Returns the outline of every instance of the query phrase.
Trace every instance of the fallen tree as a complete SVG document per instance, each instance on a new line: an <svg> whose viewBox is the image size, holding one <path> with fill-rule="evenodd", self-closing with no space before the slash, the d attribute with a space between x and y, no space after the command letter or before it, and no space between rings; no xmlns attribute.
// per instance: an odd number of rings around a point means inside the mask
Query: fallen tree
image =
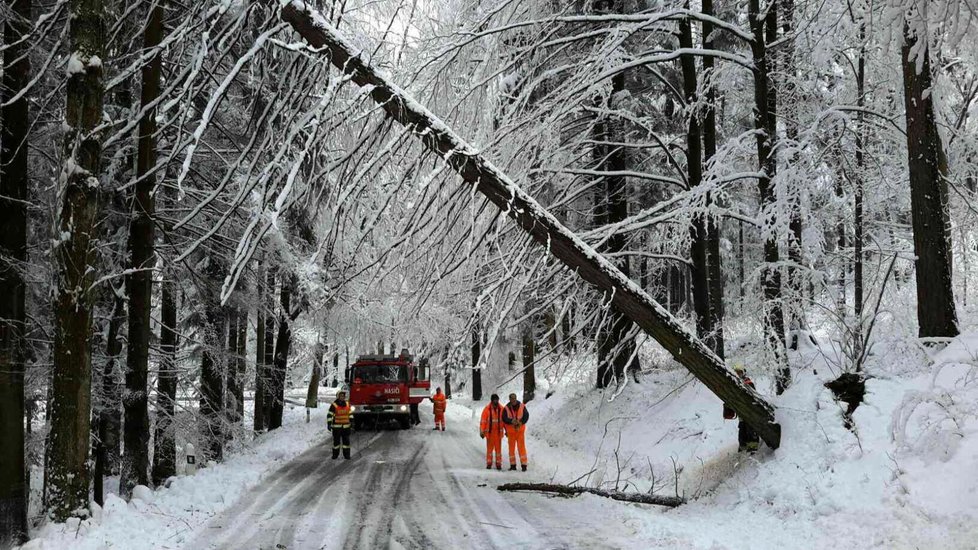
<svg viewBox="0 0 978 550"><path fill-rule="evenodd" d="M568 496L575 496L585 493L592 494L620 501L671 507L676 507L685 503L685 499L677 496L672 497L645 493L627 493L620 491L603 490L595 488L543 483L508 483L496 487L500 491L528 491L552 493Z"/></svg>
<svg viewBox="0 0 978 550"><path fill-rule="evenodd" d="M747 387L724 365L723 361L613 264L581 240L531 197L430 111L360 58L358 53L322 15L299 0L277 4L281 19L287 23L312 47L323 54L356 84L369 90L371 97L390 117L414 132L427 148L437 153L468 183L498 207L566 266L611 298L611 306L637 324L664 347L681 364L749 424L770 447L777 448L780 443L780 425L775 422L773 407L752 389Z"/></svg>

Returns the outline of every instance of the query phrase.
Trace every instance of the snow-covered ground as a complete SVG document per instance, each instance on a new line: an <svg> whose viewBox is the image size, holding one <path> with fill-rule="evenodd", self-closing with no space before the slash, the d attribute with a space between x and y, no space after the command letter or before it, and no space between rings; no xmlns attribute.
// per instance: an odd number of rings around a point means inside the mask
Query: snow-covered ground
<svg viewBox="0 0 978 550"><path fill-rule="evenodd" d="M680 369L671 365L616 394L592 390L588 381L551 388L541 379L540 396L529 404L529 473L485 471L476 419L481 406L458 395L450 402L448 434L422 429L359 434L353 462L330 462L324 441L324 407L313 412L313 423L306 424L301 406L290 409L284 426L220 464L180 478L146 499L125 503L113 495L95 519L81 524L48 525L27 548L268 548L423 547L745 549L790 548L969 549L978 547L978 442L975 419L978 414L978 335L969 333L930 357L927 350L897 341L878 348L868 363L867 401L855 412L857 435L843 428L840 406L822 384L836 376L830 345L807 348L792 359L800 368L789 391L775 401L783 431L782 448L749 457L736 453L736 422L722 420L720 401ZM676 509L621 503L590 495L569 499L529 493L499 493L493 487L510 480L547 481L683 495L691 501ZM511 383L492 390L504 395L519 385ZM760 375L757 384L766 394L771 381Z"/></svg>
<svg viewBox="0 0 978 550"><path fill-rule="evenodd" d="M325 440L325 408L311 409L311 423L305 423L305 408L287 405L282 428L266 434L227 457L225 462L201 468L193 475L180 475L167 486L154 491L140 491L144 498L134 498L129 504L111 492L106 495L104 508L95 512L93 518L82 522L70 521L66 524L48 524L32 535L32 540L21 550L87 550L171 548L182 548L206 522L245 496L275 470L309 448Z"/></svg>

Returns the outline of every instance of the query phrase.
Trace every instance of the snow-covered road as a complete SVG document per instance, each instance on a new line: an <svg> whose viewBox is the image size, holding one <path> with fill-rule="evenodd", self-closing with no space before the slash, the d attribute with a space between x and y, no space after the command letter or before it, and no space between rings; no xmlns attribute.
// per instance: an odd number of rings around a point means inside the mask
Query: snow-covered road
<svg viewBox="0 0 978 550"><path fill-rule="evenodd" d="M186 548L207 549L459 548L621 548L622 540L615 541L615 526L589 512L581 500L554 499L536 495L501 493L494 488L502 482L521 480L541 480L541 474L488 470L481 468L484 452L481 442L472 430L456 425L441 433L422 428L404 431L354 433L352 460L331 460L327 443L315 446L281 468L222 515L215 517Z"/></svg>

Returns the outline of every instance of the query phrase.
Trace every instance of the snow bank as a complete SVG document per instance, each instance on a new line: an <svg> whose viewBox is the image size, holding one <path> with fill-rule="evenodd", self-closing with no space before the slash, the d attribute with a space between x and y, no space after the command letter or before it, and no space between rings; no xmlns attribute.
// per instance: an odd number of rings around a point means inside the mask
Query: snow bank
<svg viewBox="0 0 978 550"><path fill-rule="evenodd" d="M909 356L901 345L879 350L869 361L866 402L855 412L856 435L842 427L841 407L822 384L838 375L825 361L827 352L814 347L798 362L808 367L798 370L792 387L776 401L784 439L778 452L765 449L751 457L736 453L737 422L722 420L720 401L682 370L664 371L629 386L614 399L585 385L558 388L550 399L539 398L528 404L531 413L529 452L537 480L571 481L632 491L678 492L693 500L683 507L669 511L616 503L596 503L596 512L631 529L637 545L656 548L753 549L918 548L975 549L978 538L978 397L978 334L960 336L926 365L920 365L922 354ZM765 393L771 382L761 375L758 385Z"/></svg>
<svg viewBox="0 0 978 550"><path fill-rule="evenodd" d="M104 508L94 505L93 517L85 521L71 520L63 524L47 524L33 534L33 539L21 550L79 550L180 548L193 537L194 532L214 516L227 508L284 463L326 439L325 421L326 407L312 409L311 423L305 423L305 408L292 406L286 409L283 427L260 437L250 445L234 453L223 463L198 470L195 475L172 477L167 486L153 491L145 487L137 487L130 503L113 494L106 495Z"/></svg>

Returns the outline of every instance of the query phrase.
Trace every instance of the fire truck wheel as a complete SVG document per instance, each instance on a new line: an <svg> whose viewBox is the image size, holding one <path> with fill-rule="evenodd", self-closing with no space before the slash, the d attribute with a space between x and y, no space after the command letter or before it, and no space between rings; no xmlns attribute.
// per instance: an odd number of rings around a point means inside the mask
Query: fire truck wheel
<svg viewBox="0 0 978 550"><path fill-rule="evenodd" d="M399 418L399 424L401 429L403 430L410 429L411 425L409 417Z"/></svg>

